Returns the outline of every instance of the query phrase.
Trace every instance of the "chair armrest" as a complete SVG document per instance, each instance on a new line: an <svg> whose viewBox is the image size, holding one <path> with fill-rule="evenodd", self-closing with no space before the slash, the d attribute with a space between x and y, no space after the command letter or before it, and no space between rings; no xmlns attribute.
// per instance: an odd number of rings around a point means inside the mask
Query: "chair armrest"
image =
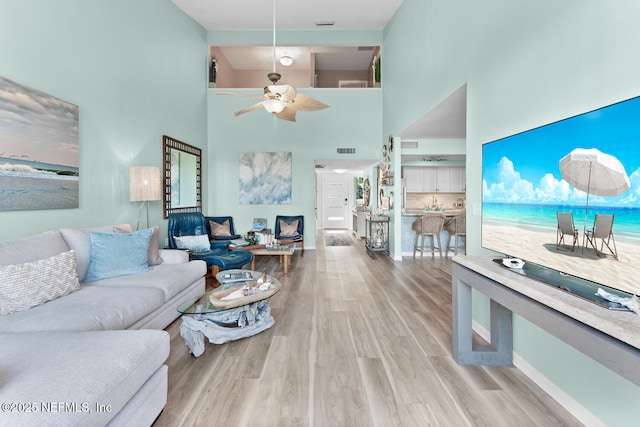
<svg viewBox="0 0 640 427"><path fill-rule="evenodd" d="M210 243L211 249L224 249L230 244L230 240L211 240Z"/></svg>
<svg viewBox="0 0 640 427"><path fill-rule="evenodd" d="M160 249L159 253L165 264L176 264L189 262L189 254L187 251L178 249Z"/></svg>

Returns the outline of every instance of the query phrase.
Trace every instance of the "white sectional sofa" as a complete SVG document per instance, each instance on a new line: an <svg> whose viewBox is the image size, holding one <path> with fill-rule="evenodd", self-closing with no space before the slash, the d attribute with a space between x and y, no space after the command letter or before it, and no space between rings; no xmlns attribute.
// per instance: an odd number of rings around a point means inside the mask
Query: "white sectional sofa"
<svg viewBox="0 0 640 427"><path fill-rule="evenodd" d="M184 251L157 249L157 233L132 232L128 224L86 229L61 229L0 243L0 312L0 364L0 425L7 426L150 426L167 402L167 368L164 364L169 354L169 335L163 329L179 316L177 306L187 299L200 296L205 290L206 263L190 260ZM21 290L26 289L27 299L35 287L59 286L66 261L58 268L55 263L69 259L71 249L78 282L71 291L62 289L63 295L29 308L21 307ZM141 271L132 273L122 266L140 258L140 244L146 235L152 235ZM136 242L133 249L120 245ZM115 241L119 244L109 248L110 241ZM36 299L51 289L43 289ZM117 276L108 277L112 270Z"/></svg>

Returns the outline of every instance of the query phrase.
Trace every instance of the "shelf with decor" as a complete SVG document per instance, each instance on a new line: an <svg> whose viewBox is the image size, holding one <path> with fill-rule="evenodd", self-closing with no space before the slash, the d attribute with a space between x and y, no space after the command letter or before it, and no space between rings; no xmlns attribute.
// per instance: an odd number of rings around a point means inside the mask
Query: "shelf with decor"
<svg viewBox="0 0 640 427"><path fill-rule="evenodd" d="M389 223L390 219L388 216L380 215L374 215L368 212L365 218L366 239L365 237L365 247L370 256L372 256L374 252L385 252L388 256L390 252L389 245Z"/></svg>

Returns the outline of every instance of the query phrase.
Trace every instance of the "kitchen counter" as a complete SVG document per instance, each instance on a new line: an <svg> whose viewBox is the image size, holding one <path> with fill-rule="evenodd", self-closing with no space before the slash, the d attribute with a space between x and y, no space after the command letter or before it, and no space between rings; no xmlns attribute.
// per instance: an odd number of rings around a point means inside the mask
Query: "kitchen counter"
<svg viewBox="0 0 640 427"><path fill-rule="evenodd" d="M411 227L414 221L419 217L425 215L443 215L448 218L465 214L466 209L446 209L442 211L425 211L417 209L409 209L402 212L401 231L401 251L404 256L412 255L415 238L415 233ZM447 231L443 230L440 236L442 245L443 257L448 244L449 234Z"/></svg>
<svg viewBox="0 0 640 427"><path fill-rule="evenodd" d="M433 210L427 211L416 209L407 209L402 212L402 216L410 216L415 217L425 215L439 214L447 216L455 216L463 214L467 211L463 208L461 209L447 209L440 211Z"/></svg>

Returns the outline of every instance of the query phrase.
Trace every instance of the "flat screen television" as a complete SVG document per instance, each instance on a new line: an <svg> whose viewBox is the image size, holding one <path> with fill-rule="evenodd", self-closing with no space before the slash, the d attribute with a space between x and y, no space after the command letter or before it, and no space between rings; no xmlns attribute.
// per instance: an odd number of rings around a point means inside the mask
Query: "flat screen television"
<svg viewBox="0 0 640 427"><path fill-rule="evenodd" d="M482 247L525 261L525 267L521 272L611 308L620 308L594 295L598 288L620 296L640 295L640 96L484 144L482 148ZM607 235L610 250L598 237L592 245L588 238L588 230L593 230L596 213L602 219L613 217L611 238ZM559 244L558 212L571 214L577 234L577 244L569 232ZM610 185L613 180L624 181L626 175L628 181L620 183L620 188L605 195L598 188ZM618 169L614 176L602 178L598 168ZM576 181L590 172L592 177L586 187ZM568 162L582 160L583 164L572 169L567 166ZM597 149L605 156L593 156ZM581 159L581 152L592 154ZM607 227L598 227L600 233Z"/></svg>

